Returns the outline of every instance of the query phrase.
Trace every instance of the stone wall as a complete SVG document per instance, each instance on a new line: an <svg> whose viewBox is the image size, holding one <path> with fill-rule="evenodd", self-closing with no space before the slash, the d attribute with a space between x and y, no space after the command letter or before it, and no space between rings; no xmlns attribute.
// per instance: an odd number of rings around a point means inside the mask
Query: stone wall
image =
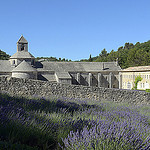
<svg viewBox="0 0 150 150"><path fill-rule="evenodd" d="M150 93L147 93L143 91L125 90L116 89L102 88L77 85L73 85L63 84L45 81L34 80L26 79L12 78L0 77L0 88L1 92L7 92L11 95L30 96L34 96L47 97L55 95L56 96L60 97L77 98L85 98L97 100L105 100L118 102L122 102L138 104L150 104Z"/></svg>

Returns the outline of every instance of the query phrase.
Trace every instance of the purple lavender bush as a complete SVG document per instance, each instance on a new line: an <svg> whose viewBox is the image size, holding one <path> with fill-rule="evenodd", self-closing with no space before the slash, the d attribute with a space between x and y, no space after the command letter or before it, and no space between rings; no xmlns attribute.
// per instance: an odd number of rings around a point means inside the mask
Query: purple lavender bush
<svg viewBox="0 0 150 150"><path fill-rule="evenodd" d="M64 98L52 98L48 99L42 98L34 98L12 97L5 94L0 94L0 148L3 149L12 149L15 145L19 147L19 149L30 149L47 150L52 149L81 150L110 150L114 149L123 150L150 150L150 116L141 114L136 109L128 107L122 106L118 106L112 107L112 104L89 100L74 99Z"/></svg>
<svg viewBox="0 0 150 150"><path fill-rule="evenodd" d="M78 131L76 132L70 131L69 136L61 140L63 141L65 146L61 148L71 150L69 149L80 150L84 149L91 150L89 149L98 150L113 150L111 149L117 150L115 149L122 150L130 150L128 149L135 150L149 150L150 148L150 117L139 114L137 111L133 111L127 107L117 107L117 108L107 111L94 111L94 108L90 115L96 115L97 117L95 121L95 123L92 119L93 124L89 129L89 126L85 126L82 131Z"/></svg>

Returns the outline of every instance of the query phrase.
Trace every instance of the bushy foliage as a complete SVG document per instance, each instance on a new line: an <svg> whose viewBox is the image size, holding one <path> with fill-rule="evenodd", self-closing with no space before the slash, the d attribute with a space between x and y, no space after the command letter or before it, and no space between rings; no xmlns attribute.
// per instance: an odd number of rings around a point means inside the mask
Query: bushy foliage
<svg viewBox="0 0 150 150"><path fill-rule="evenodd" d="M88 58L90 59L85 60L85 59L80 61L88 61L90 60L98 62L107 62L116 61L117 57L118 58L119 66L120 64L121 68L124 68L136 66L145 66L150 65L150 41L146 41L148 42L141 43L137 42L135 45L132 43L126 43L124 44L126 45L119 47L117 51L112 50L109 54L106 49L104 49L100 52L99 56Z"/></svg>
<svg viewBox="0 0 150 150"><path fill-rule="evenodd" d="M146 92L150 93L150 89L146 89Z"/></svg>
<svg viewBox="0 0 150 150"><path fill-rule="evenodd" d="M55 57L37 57L36 60L49 61L54 61L65 62L72 61L64 58L60 58L58 59Z"/></svg>
<svg viewBox="0 0 150 150"><path fill-rule="evenodd" d="M140 81L142 81L142 79L140 75L136 77L134 83L135 84L133 89L137 90L137 86Z"/></svg>
<svg viewBox="0 0 150 150"><path fill-rule="evenodd" d="M11 150L14 146L22 148L44 150L53 149L80 150L87 149L100 150L102 149L107 150L111 149L126 150L132 149L137 150L146 150L150 149L150 116L143 115L139 113L137 108L131 108L124 106L112 106L112 103L104 103L96 101L88 100L75 99L59 98L46 99L42 98L34 98L12 97L5 94L0 94L0 147L9 146Z"/></svg>
<svg viewBox="0 0 150 150"><path fill-rule="evenodd" d="M0 50L0 60L5 60L9 59L10 56L4 52L5 51Z"/></svg>

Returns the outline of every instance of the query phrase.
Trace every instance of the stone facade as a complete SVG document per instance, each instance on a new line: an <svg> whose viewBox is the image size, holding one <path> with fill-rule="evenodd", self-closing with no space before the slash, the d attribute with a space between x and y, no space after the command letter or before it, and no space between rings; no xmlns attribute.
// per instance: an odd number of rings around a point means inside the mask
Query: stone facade
<svg viewBox="0 0 150 150"><path fill-rule="evenodd" d="M17 43L17 52L9 58L11 59L9 60L0 60L0 76L16 77L17 78L32 79L48 81L60 83L63 83L79 85L92 86L110 88L119 88L119 72L121 69L117 62L59 62L39 61L35 62L35 58L32 54L28 52L28 43L26 39L22 36L21 36Z"/></svg>
<svg viewBox="0 0 150 150"><path fill-rule="evenodd" d="M0 91L2 92L6 92L13 96L19 95L20 96L32 97L36 96L41 97L50 97L55 96L59 97L76 98L96 100L103 101L107 100L109 101L120 102L118 103L123 102L131 104L150 104L150 93L147 93L143 91L126 90L120 89L107 88L99 87L88 86L74 85L65 84L57 83L46 81L33 80L29 79L14 78L0 77Z"/></svg>

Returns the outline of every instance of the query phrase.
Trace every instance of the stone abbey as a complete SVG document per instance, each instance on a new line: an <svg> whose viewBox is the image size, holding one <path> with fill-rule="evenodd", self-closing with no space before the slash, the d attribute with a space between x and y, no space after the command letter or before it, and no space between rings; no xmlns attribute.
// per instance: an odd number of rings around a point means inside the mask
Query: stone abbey
<svg viewBox="0 0 150 150"><path fill-rule="evenodd" d="M21 78L39 80L55 82L62 83L79 85L92 86L102 87L109 88L120 88L121 84L121 75L118 73L122 70L121 69L117 62L61 62L39 61L35 61L35 57L30 53L28 51L28 41L22 36L21 36L17 43L17 51L15 54L11 56L9 60L0 60L0 76L5 76L10 77Z"/></svg>

